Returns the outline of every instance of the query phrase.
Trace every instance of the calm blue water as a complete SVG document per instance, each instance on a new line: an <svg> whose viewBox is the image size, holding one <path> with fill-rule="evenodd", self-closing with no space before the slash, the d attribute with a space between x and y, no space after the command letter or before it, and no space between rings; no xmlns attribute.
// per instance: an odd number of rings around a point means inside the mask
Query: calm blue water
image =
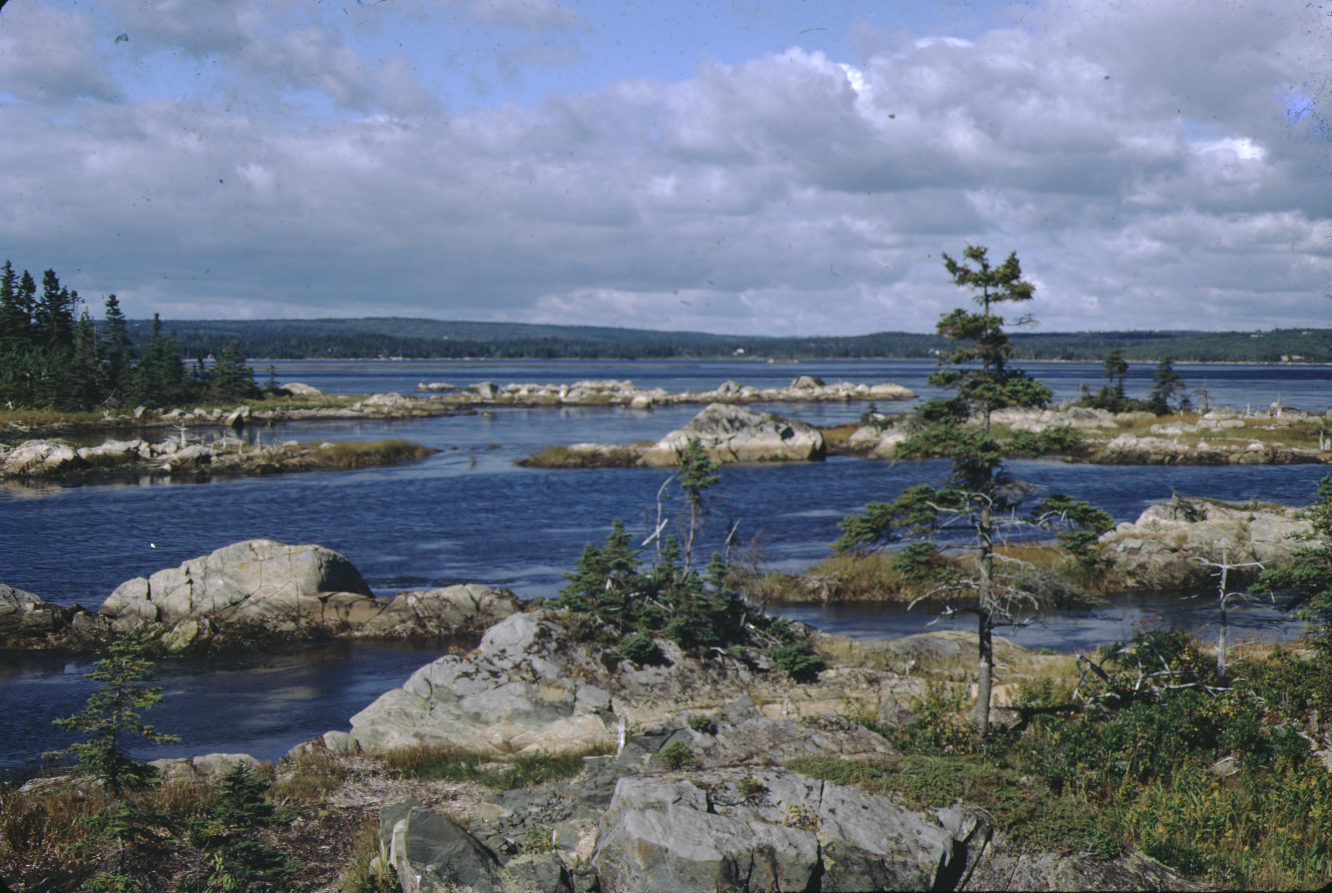
<svg viewBox="0 0 1332 893"><path fill-rule="evenodd" d="M551 443L656 439L693 417L697 406L644 411L610 408L498 410L492 414L394 422L332 422L282 426L276 437L306 440L403 437L444 451L419 463L387 469L171 484L149 479L114 485L11 487L0 492L0 580L54 601L96 608L117 585L236 541L256 537L326 546L348 555L379 594L467 581L510 587L522 597L554 595L586 543L603 540L614 517L641 532L666 472L646 469L544 471L519 468L513 461ZM183 737L180 745L143 751L144 756L242 750L269 759L329 728L347 728L348 717L437 654L373 646L345 646L283 655L164 662L160 679L168 700L149 715L160 729ZM943 478L945 463L887 463L834 459L795 467L754 466L725 468L703 533L706 552L736 523L739 539L776 569L797 570L826 556L840 518L872 499L891 499L905 486ZM754 385L785 384L797 373L872 383L891 380L926 394L930 363L767 363L422 365L279 370L279 378L347 391L411 390L419 380L567 382L585 378L630 378L642 386L700 389L730 378ZM1051 462L1013 462L1015 478L1091 501L1125 521L1174 493L1303 503L1327 470L1318 466L1188 468L1075 466ZM0 775L32 770L38 753L62 746L49 721L73 713L87 696L86 660L0 655ZM1014 636L1031 647L1086 648L1131 633L1133 624L1164 621L1198 629L1213 616L1208 604L1149 598L1049 620ZM1267 406L1280 391L1284 404L1311 410L1327 408L1322 367L1178 367L1192 385L1206 379L1214 401ZM865 611L801 609L790 613L828 630L867 638L923 632L928 617L893 609ZM1061 396L1073 396L1081 381L1100 386L1096 364L1047 364L1032 367ZM822 425L856 418L865 406L853 403L771 407ZM1232 613L1239 628L1281 636L1279 615L1269 608Z"/></svg>

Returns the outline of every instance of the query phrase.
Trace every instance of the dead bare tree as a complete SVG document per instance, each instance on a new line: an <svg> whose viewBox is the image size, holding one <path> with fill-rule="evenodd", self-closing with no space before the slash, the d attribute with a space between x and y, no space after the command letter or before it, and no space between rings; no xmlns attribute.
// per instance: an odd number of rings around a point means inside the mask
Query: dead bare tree
<svg viewBox="0 0 1332 893"><path fill-rule="evenodd" d="M1260 599L1245 592L1228 590L1228 577L1232 570L1254 567L1264 569L1263 563L1257 562L1236 563L1229 560L1229 549L1223 549L1221 562L1209 561L1196 556L1192 559L1206 566L1217 569L1219 578L1218 589L1218 604L1220 623L1218 631L1216 662L1218 677L1225 679L1227 638L1228 630L1227 605L1232 598L1248 603L1255 603ZM1200 593L1188 598L1197 598ZM1272 595L1273 605L1276 597Z"/></svg>

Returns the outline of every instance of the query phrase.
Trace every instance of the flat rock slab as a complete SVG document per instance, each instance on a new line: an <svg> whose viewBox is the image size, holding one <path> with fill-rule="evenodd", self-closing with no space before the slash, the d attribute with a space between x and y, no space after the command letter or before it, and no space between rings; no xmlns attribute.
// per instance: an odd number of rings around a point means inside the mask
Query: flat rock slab
<svg viewBox="0 0 1332 893"><path fill-rule="evenodd" d="M936 817L906 810L888 798L779 769L734 769L690 774L620 778L611 805L601 820L598 846L592 860L604 893L711 893L716 890L765 891L816 889L827 891L881 889L932 889L942 872L950 872L960 850L954 835ZM828 851L837 852L837 861L824 857Z"/></svg>

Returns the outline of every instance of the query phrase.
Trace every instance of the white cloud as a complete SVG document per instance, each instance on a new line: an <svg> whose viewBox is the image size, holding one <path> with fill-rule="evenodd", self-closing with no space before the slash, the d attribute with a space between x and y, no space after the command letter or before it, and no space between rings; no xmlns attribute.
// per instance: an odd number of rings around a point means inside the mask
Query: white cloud
<svg viewBox="0 0 1332 893"><path fill-rule="evenodd" d="M0 91L24 100L56 103L78 99L113 100L117 93L114 83L98 69L98 36L93 22L83 13L54 9L42 4L20 3L6 9L0 33ZM109 45L113 38L107 34L103 42Z"/></svg>
<svg viewBox="0 0 1332 893"><path fill-rule="evenodd" d="M123 63L103 63L94 21L33 4L39 33L64 34L93 62L41 65L30 52L11 82L27 85L23 103L0 104L0 128L34 138L0 142L0 237L17 265L56 271L87 295L116 290L134 315L168 308L177 315L424 315L783 333L926 330L959 299L937 257L977 242L999 256L1016 249L1039 291L1034 308L1044 328L1320 325L1332 263L1329 141L1319 129L1323 62L1313 13L1276 17L1211 5L1043 6L1025 26L958 39L883 39L853 63L791 46L734 64L705 62L679 83L637 77L531 104L449 110L422 72L428 61L412 49L367 51L352 16L305 1L116 0L114 8L142 65L173 51L191 59L201 86L147 100L113 103ZM577 45L541 33L580 24L556 3L451 5L444 11L521 32L497 51L566 52ZM420 0L396 8L429 24L442 9ZM381 14L373 28L401 27Z"/></svg>

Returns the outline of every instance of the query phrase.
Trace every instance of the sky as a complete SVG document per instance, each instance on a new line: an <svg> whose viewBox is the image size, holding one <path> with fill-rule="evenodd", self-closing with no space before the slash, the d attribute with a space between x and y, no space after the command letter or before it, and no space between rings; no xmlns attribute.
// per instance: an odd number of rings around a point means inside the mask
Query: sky
<svg viewBox="0 0 1332 893"><path fill-rule="evenodd" d="M968 301L943 269L942 256L985 245L995 263L1015 251L1037 297L1025 306L1043 330L1332 328L1332 2L1189 0L817 2L806 0L654 3L564 0L9 0L0 11L0 257L36 275L50 267L100 315L104 295L115 293L130 318L294 318L379 316L600 325L776 336L932 330L940 315Z"/></svg>

